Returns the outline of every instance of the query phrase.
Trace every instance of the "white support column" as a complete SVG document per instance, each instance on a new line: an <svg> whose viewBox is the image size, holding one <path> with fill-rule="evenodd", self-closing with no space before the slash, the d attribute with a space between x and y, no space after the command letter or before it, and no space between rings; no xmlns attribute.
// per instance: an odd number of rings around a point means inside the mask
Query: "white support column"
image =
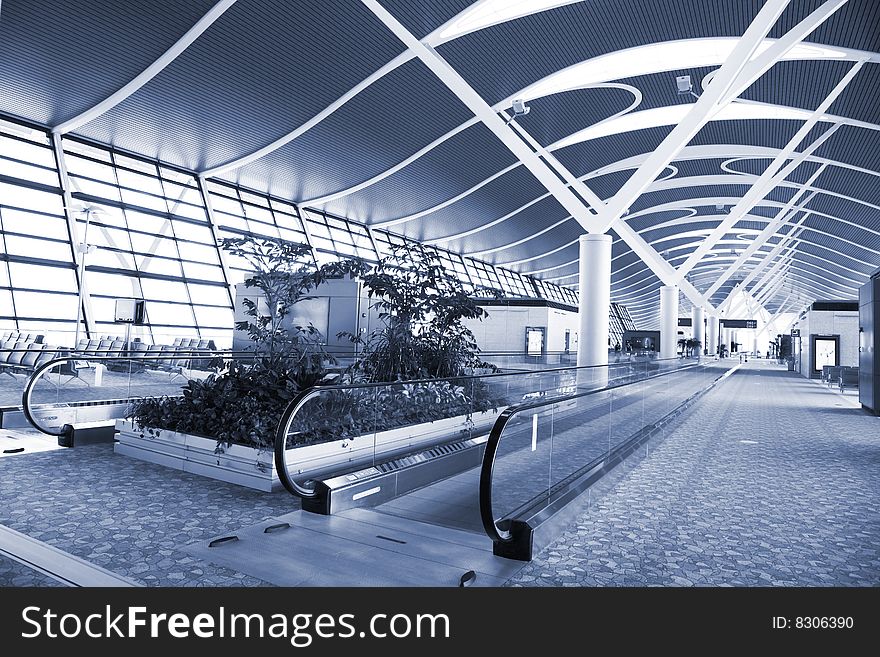
<svg viewBox="0 0 880 657"><path fill-rule="evenodd" d="M579 305L578 367L608 364L608 338L611 278L611 253L612 237L607 234L586 234L580 236ZM590 376L579 376L580 381L597 385L607 383L607 368L599 368L595 371L589 371Z"/></svg>
<svg viewBox="0 0 880 657"><path fill-rule="evenodd" d="M717 315L711 314L708 316L707 329L706 351L709 356L713 356L717 354L717 349L719 341L719 319Z"/></svg>
<svg viewBox="0 0 880 657"><path fill-rule="evenodd" d="M52 146L56 161L64 203L64 210L75 269L75 274L79 295L73 346L75 347L79 337L80 323L84 323L87 336L94 335L96 330L90 295L86 281L86 274L84 264L85 254L79 248L81 243L78 224L74 215L75 211L62 143L61 136L53 133L51 139Z"/></svg>
<svg viewBox="0 0 880 657"><path fill-rule="evenodd" d="M700 345L696 351L697 355L702 354L706 344L704 328L704 308L694 305L692 309L692 339L695 341L699 341Z"/></svg>
<svg viewBox="0 0 880 657"><path fill-rule="evenodd" d="M661 320L660 343L660 358L673 358L677 355L678 333L678 322L679 290L678 286L663 285L660 289L660 314Z"/></svg>

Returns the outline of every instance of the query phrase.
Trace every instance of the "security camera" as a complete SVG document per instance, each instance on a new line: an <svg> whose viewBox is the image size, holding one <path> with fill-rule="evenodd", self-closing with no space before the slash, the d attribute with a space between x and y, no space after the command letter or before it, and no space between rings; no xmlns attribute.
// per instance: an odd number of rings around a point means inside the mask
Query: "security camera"
<svg viewBox="0 0 880 657"><path fill-rule="evenodd" d="M684 75L676 77L676 80L678 92L679 95L689 94L692 90L692 84L690 75Z"/></svg>
<svg viewBox="0 0 880 657"><path fill-rule="evenodd" d="M525 101L521 99L515 99L512 104L512 108L515 116L523 116L529 113L530 107L526 105Z"/></svg>

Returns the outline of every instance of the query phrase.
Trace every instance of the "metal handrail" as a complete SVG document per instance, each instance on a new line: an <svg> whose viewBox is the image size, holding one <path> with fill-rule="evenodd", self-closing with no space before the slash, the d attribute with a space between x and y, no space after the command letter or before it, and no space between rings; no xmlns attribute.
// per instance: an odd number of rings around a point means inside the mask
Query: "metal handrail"
<svg viewBox="0 0 880 657"><path fill-rule="evenodd" d="M191 348L182 348L163 352L139 352L135 354L113 356L107 355L91 355L86 351L78 351L67 355L54 358L36 367L30 376L22 392L22 412L31 426L45 434L55 437L65 435L65 427L57 431L53 431L39 424L32 412L31 405L31 397L33 389L44 373L64 363L76 360L87 360L91 362L109 362L130 361L134 363L146 361L162 361L193 358L205 359L218 357L233 358L247 357L254 358L259 356L260 352L247 352L227 350L215 350Z"/></svg>
<svg viewBox="0 0 880 657"><path fill-rule="evenodd" d="M318 385L310 387L297 395L287 406L280 419L275 435L274 456L276 471L282 484L291 494L304 498L314 498L317 494L317 489L304 487L293 479L287 471L285 456L289 422L308 401L325 392L332 391L344 391L401 385L425 384L429 383L476 380L503 377L520 377L543 375L550 373L594 370L624 363L610 363L606 365L574 366L523 372L492 373L476 375L465 375L452 377L417 379L388 382L370 382L355 384ZM680 361L678 357L661 359L652 359L651 362ZM557 402L566 397L554 397ZM604 386L602 390L617 386Z"/></svg>
<svg viewBox="0 0 880 657"><path fill-rule="evenodd" d="M548 399L541 399L522 403L505 409L495 422L487 440L481 468L479 488L479 503L481 520L485 531L493 542L507 543L513 540L511 532L499 529L492 513L492 482L497 451L502 437L510 420L519 413L592 395L627 386L631 384L653 379L688 370L702 364L698 361L686 366L644 377L635 381L628 381L606 386L596 389ZM677 358L664 360L683 360Z"/></svg>

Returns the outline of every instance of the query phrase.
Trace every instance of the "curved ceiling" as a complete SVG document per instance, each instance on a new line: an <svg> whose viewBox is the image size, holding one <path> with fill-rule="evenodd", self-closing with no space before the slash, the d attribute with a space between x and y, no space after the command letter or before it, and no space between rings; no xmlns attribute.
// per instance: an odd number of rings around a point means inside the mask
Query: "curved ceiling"
<svg viewBox="0 0 880 657"><path fill-rule="evenodd" d="M568 286L577 286L578 237L586 230L543 184L376 15L366 1L293 3L282 0L70 0L61 4L5 0L0 9L0 114L269 193ZM880 261L880 4L873 0L773 0L782 10L753 43L745 68L773 54L764 69L741 83L671 155L613 225L612 295L645 327L656 323L658 288L674 267L693 288L684 307L698 296L717 307L744 278L769 312L796 308L818 298L851 298ZM609 209L680 125L691 121L720 68L733 59L766 5L758 0L572 1L558 0L381 0L381 4L407 30L441 56L496 112L509 111L513 99L525 99L531 110L515 122ZM677 93L676 77L690 75L693 93ZM653 254L643 261L639 241Z"/></svg>

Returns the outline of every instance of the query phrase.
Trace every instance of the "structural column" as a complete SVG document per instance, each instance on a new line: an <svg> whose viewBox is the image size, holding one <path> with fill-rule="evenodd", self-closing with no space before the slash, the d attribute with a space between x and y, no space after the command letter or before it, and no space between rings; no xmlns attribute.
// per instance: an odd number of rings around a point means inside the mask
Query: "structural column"
<svg viewBox="0 0 880 657"><path fill-rule="evenodd" d="M707 323L707 338L705 346L707 354L711 356L716 355L719 341L719 318L715 315L709 315Z"/></svg>
<svg viewBox="0 0 880 657"><path fill-rule="evenodd" d="M665 285L660 288L660 316L661 320L660 341L660 358L673 358L677 355L679 290L678 286L671 286Z"/></svg>
<svg viewBox="0 0 880 657"><path fill-rule="evenodd" d="M699 342L700 346L696 349L695 353L698 355L702 354L706 344L704 325L704 308L694 305L692 309L692 339Z"/></svg>
<svg viewBox="0 0 880 657"><path fill-rule="evenodd" d="M729 355L730 350L731 334L731 329L722 326L721 333L721 342L725 347Z"/></svg>
<svg viewBox="0 0 880 657"><path fill-rule="evenodd" d="M608 365L608 340L611 274L611 253L612 237L608 234L590 234L581 235L579 241L580 252L579 267L579 309L578 366ZM593 381L604 384L607 379L607 368L598 368L592 374L600 376L580 376L579 380L585 382Z"/></svg>

